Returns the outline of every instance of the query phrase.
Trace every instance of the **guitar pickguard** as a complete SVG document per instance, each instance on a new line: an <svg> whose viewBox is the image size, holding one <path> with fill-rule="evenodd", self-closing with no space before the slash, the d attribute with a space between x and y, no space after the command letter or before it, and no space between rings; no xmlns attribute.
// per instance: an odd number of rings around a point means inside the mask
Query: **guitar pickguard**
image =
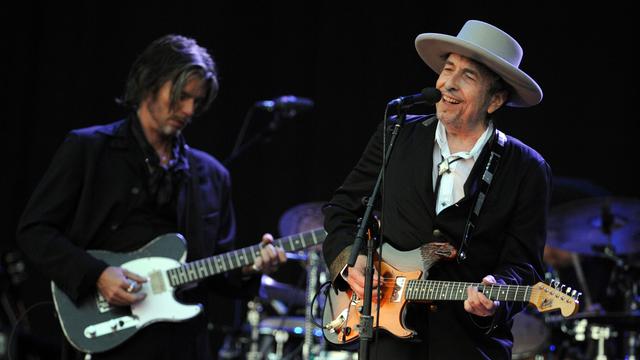
<svg viewBox="0 0 640 360"><path fill-rule="evenodd" d="M430 268L442 259L450 259L456 256L457 252L455 248L449 243L434 242L425 244L418 248L408 251L403 251L395 249L392 245L385 243L382 246L381 253L384 261L394 265L395 268L400 271L408 271L423 270L422 279L426 279Z"/></svg>

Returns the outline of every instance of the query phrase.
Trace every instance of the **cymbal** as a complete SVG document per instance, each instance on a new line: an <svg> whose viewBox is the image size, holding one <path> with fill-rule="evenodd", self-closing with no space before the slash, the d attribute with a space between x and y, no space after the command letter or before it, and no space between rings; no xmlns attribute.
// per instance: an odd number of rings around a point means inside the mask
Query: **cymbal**
<svg viewBox="0 0 640 360"><path fill-rule="evenodd" d="M609 197L599 197L577 200L554 207L550 212L547 239L547 244L552 247L587 255L599 255L605 246L610 245L615 254L628 254L640 252L640 200L636 199Z"/></svg>
<svg viewBox="0 0 640 360"><path fill-rule="evenodd" d="M267 275L262 275L261 283L259 291L259 295L262 299L271 300L278 300L283 302L288 306L305 306L306 300L305 291L288 284L279 282Z"/></svg>
<svg viewBox="0 0 640 360"><path fill-rule="evenodd" d="M325 202L308 202L306 203L302 203L287 210L279 219L279 231L281 236L286 236L322 227L324 218L321 209Z"/></svg>

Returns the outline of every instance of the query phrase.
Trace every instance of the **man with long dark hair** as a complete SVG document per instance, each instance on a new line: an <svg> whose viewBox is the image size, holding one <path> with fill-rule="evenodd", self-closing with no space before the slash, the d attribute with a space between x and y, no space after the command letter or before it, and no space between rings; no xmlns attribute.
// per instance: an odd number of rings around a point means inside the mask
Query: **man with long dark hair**
<svg viewBox="0 0 640 360"><path fill-rule="evenodd" d="M216 97L219 87L216 66L211 56L192 39L177 35L167 35L151 43L132 66L121 102L132 110L126 119L114 123L71 131L54 157L49 168L34 193L21 219L18 230L18 243L32 262L75 302L98 292L110 305L127 306L143 302L148 293L142 289L149 280L144 276L107 263L89 254L85 249L98 249L116 252L130 252L141 248L158 236L168 233L183 233L186 239L187 262L231 250L235 234L235 223L231 200L230 178L226 169L210 155L187 146L181 132L195 116L205 111ZM151 359L211 359L204 315L183 322L162 322L148 326L114 349L92 355L100 359L146 358ZM213 278L182 295L189 302L206 302L206 290L213 287L220 293L250 296L258 288L258 272L270 272L287 259L281 249L273 248L271 235L265 234L261 240L262 250L253 265ZM80 353L68 352L70 358L81 357Z"/></svg>

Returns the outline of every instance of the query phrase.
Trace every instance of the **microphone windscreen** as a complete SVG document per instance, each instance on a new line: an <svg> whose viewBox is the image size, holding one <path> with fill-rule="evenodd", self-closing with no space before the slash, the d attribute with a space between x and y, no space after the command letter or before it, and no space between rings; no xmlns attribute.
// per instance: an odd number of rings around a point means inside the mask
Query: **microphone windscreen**
<svg viewBox="0 0 640 360"><path fill-rule="evenodd" d="M430 104L434 104L438 102L441 98L441 93L438 89L431 87L427 87L422 90L421 93L424 97L426 101L426 103Z"/></svg>

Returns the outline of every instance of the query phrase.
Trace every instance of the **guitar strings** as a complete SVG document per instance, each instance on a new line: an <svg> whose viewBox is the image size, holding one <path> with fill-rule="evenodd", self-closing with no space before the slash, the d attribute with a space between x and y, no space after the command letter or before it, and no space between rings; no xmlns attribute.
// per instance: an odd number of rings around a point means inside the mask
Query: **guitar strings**
<svg viewBox="0 0 640 360"><path fill-rule="evenodd" d="M408 281L414 283L431 285L448 284L455 284L453 285L463 284L471 286L475 285L476 286L481 286L479 285L486 286L521 286L526 287L526 285L513 285L491 284L474 283L460 282L452 282L436 280L420 280L417 279ZM395 278L381 278L383 284L389 284L387 283L395 284L396 280Z"/></svg>

